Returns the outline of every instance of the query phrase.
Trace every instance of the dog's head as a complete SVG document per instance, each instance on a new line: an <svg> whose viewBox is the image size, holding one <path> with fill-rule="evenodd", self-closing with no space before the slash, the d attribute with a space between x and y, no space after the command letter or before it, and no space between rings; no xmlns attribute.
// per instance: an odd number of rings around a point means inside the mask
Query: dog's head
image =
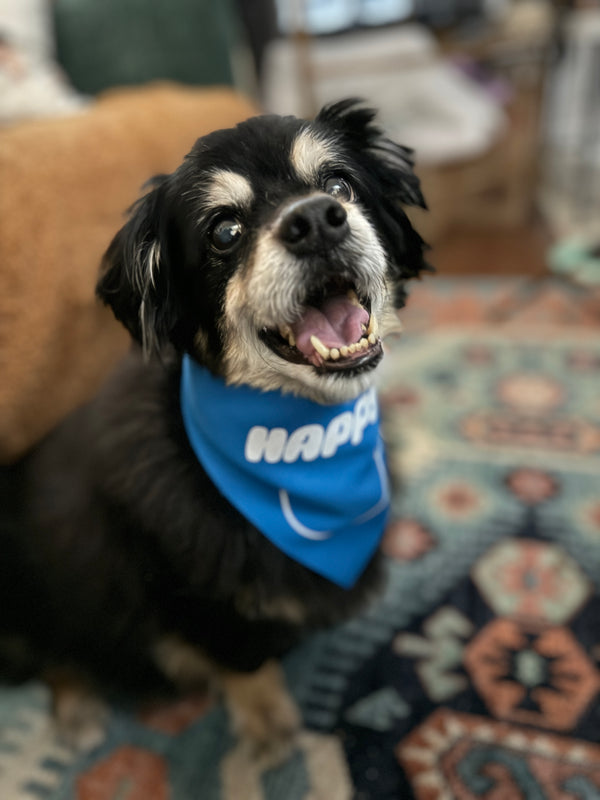
<svg viewBox="0 0 600 800"><path fill-rule="evenodd" d="M129 220L116 235L105 256L97 291L147 352L171 344L181 352L187 352L231 383L292 392L326 403L350 399L369 386L382 355L381 339L404 300L404 283L428 266L423 261L424 244L403 212L403 205L424 206L409 150L389 141L373 123L374 113L352 100L325 107L312 123L290 117L262 116L200 138L176 172L153 179L153 188L133 208Z"/></svg>

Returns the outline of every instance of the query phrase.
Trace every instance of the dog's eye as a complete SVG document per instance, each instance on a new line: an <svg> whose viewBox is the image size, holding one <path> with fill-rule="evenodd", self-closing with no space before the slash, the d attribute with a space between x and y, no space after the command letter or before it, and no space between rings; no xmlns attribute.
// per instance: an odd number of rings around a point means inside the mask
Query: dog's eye
<svg viewBox="0 0 600 800"><path fill-rule="evenodd" d="M354 198L354 191L348 182L343 178L335 176L327 179L324 186L324 191L340 201L352 201Z"/></svg>
<svg viewBox="0 0 600 800"><path fill-rule="evenodd" d="M213 228L211 234L211 240L214 247L218 250L225 251L233 247L239 240L243 232L243 227L239 220L226 218L217 222Z"/></svg>

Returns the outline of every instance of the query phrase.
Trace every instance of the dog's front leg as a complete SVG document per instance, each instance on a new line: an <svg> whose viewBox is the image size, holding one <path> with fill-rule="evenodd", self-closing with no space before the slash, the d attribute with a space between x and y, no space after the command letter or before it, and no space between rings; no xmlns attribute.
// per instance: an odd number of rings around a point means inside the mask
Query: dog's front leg
<svg viewBox="0 0 600 800"><path fill-rule="evenodd" d="M105 730L108 717L108 709L101 697L94 690L91 683L80 672L67 668L55 668L45 672L43 676L52 693L52 710L58 736L66 745L82 752L86 752L101 744L105 737Z"/></svg>
<svg viewBox="0 0 600 800"><path fill-rule="evenodd" d="M257 671L246 673L221 670L220 677L226 704L231 715L233 730L256 756L264 756L275 761L280 760L287 756L301 725L300 713L286 686L283 672L279 663L274 660L266 661Z"/></svg>

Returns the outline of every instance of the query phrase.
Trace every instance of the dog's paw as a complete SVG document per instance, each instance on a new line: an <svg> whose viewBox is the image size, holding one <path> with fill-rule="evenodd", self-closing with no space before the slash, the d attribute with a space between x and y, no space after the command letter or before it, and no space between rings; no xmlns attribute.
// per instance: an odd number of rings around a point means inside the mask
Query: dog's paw
<svg viewBox="0 0 600 800"><path fill-rule="evenodd" d="M155 642L153 654L155 662L161 672L183 692L196 692L201 691L210 692L213 687L214 681L215 668L207 658L198 648L176 635L166 635Z"/></svg>
<svg viewBox="0 0 600 800"><path fill-rule="evenodd" d="M108 715L108 710L105 704L96 695L77 688L68 689L64 688L54 698L54 715L57 734L60 740L69 747L80 752L89 752L101 744L105 740Z"/></svg>
<svg viewBox="0 0 600 800"><path fill-rule="evenodd" d="M287 690L282 670L277 662L268 661L254 673L227 673L222 675L222 682L227 706L231 716L233 730L254 757L270 763L276 763L283 760L290 754L301 726L301 718L298 708Z"/></svg>

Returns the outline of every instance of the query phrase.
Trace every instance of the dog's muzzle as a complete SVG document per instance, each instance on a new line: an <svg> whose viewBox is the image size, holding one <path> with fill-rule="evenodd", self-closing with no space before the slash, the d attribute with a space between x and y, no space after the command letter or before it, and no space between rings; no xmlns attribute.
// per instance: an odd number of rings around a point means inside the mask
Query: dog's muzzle
<svg viewBox="0 0 600 800"><path fill-rule="evenodd" d="M352 234L345 207L334 198L326 195L317 195L296 200L283 210L275 228L275 235L290 254L306 262L306 274L310 275L312 266L315 290L308 293L300 316L274 329L263 328L261 338L277 355L293 363L312 365L320 373L344 373L351 376L376 366L383 353L376 320L371 313L370 297L360 297L354 281L351 276L352 270L337 266L331 256L336 246L342 247Z"/></svg>

